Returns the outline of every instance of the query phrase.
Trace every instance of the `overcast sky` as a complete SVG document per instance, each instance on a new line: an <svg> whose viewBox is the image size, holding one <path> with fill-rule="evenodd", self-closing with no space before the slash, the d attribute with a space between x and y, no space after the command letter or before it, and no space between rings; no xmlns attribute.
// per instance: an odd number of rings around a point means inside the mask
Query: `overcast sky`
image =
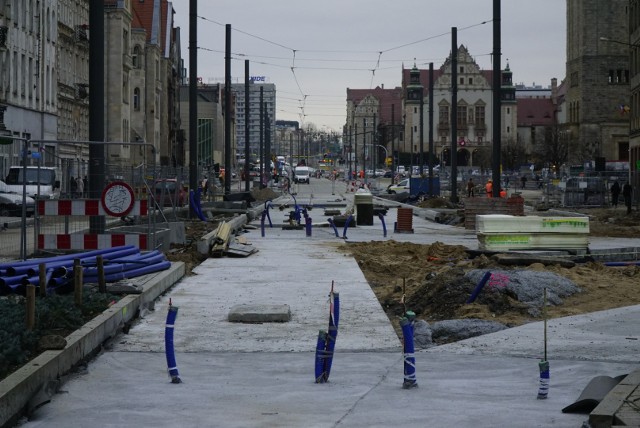
<svg viewBox="0 0 640 428"><path fill-rule="evenodd" d="M275 83L277 92L277 119L313 123L320 129L342 130L346 114L346 89L366 89L384 85L388 89L401 85L401 68L412 68L415 59L418 67L426 69L431 61L438 70L451 51L451 27L458 28L458 45L465 45L481 69L492 69L491 53L493 49L493 0L384 0L273 0L269 2L244 0L222 1L198 1L198 75L206 82L224 82L225 24L231 24L232 76L237 82L244 83L244 60L250 60L250 75L265 76L268 83ZM565 78L566 44L566 0L502 0L502 69L508 63L513 73L514 82L547 87L554 76L560 82ZM189 0L174 0L176 26L181 27L182 55L187 69L189 64Z"/></svg>

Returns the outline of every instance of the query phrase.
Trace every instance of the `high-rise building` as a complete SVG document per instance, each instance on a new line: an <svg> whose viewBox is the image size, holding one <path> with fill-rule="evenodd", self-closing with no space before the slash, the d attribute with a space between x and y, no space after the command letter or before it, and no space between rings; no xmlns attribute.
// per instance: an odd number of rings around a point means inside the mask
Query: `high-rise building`
<svg viewBox="0 0 640 428"><path fill-rule="evenodd" d="M264 129L270 129L271 145L273 149L276 135L276 86L272 83L260 83L251 79L249 89L249 138L248 138L251 156L256 158L259 154L260 148L260 96L262 87L263 109L265 116L263 119L263 139L267 138ZM245 104L245 87L244 83L237 83L231 85L236 101L236 116L237 156L244 157L246 140L245 133L245 112L247 107ZM270 126L266 126L268 121Z"/></svg>

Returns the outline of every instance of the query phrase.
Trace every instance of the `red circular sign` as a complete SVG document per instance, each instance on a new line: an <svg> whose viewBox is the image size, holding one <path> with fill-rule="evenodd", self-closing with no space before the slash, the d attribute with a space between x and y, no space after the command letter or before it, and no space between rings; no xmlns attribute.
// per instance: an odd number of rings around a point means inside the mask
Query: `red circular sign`
<svg viewBox="0 0 640 428"><path fill-rule="evenodd" d="M103 208L107 214L116 217L125 217L133 208L135 201L133 189L125 182L119 181L114 181L116 182L109 183L102 192L101 201Z"/></svg>

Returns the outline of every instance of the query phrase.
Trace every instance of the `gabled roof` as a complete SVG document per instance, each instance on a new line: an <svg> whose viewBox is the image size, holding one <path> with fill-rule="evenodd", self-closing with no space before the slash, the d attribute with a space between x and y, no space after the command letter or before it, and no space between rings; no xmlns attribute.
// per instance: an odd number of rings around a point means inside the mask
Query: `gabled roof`
<svg viewBox="0 0 640 428"><path fill-rule="evenodd" d="M402 112L402 98L403 90L399 86L392 89L384 89L380 87L376 87L375 89L351 89L347 88L347 102L351 101L356 106L362 102L367 96L373 96L378 100L380 108L378 122L380 124L391 123L391 105L395 104L395 121L397 122L401 120Z"/></svg>
<svg viewBox="0 0 640 428"><path fill-rule="evenodd" d="M152 0L142 2L136 1L132 1L133 20L132 27L141 28L145 29L147 34L147 43L158 45L164 54L167 49L167 29L173 27L173 8L168 7L172 4L165 0ZM168 35L173 38L173 33Z"/></svg>

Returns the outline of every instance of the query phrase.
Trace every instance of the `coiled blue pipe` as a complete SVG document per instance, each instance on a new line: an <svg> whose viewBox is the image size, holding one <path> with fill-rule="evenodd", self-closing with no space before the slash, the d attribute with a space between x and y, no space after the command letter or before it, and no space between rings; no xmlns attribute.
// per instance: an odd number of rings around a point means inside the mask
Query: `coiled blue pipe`
<svg viewBox="0 0 640 428"><path fill-rule="evenodd" d="M404 370L404 379L402 387L405 389L413 388L418 386L416 376L416 370L414 350L414 332L413 319L416 315L411 312L406 312L407 317L403 317L400 323L403 335L403 348Z"/></svg>
<svg viewBox="0 0 640 428"><path fill-rule="evenodd" d="M173 338L175 321L177 316L178 309L179 308L170 304L166 322L165 333L165 350L168 369L168 372L171 379L171 383L177 384L181 382L178 371L175 357L174 344Z"/></svg>

